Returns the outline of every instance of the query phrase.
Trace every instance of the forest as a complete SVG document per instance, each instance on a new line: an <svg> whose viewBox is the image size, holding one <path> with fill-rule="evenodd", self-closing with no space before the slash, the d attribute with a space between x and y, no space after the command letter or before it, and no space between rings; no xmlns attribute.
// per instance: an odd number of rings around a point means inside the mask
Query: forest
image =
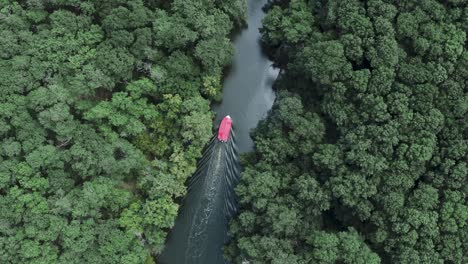
<svg viewBox="0 0 468 264"><path fill-rule="evenodd" d="M244 169L238 191L241 212L230 226L233 238L225 252L233 263L273 263L277 264L328 263L467 263L468 241L467 167L468 155L468 48L468 5L466 1L452 0L399 1L395 0L274 0L269 2L262 30L264 47L282 73L274 86L279 96L268 118L260 123L253 135L257 150L244 158Z"/></svg>
<svg viewBox="0 0 468 264"><path fill-rule="evenodd" d="M243 170L236 190L240 210L229 226L231 239L224 249L226 258L232 263L312 264L441 263L468 263L468 2L461 0L268 0L261 30L263 47L280 74L274 85L277 97L271 111L252 133L256 151L242 155ZM214 114L209 105L222 99L222 79L234 55L233 34L246 25L247 0L0 0L0 263L50 264L115 263L133 264L152 263L162 251L186 191L185 182L195 170L204 146L211 139Z"/></svg>
<svg viewBox="0 0 468 264"><path fill-rule="evenodd" d="M177 214L178 206L177 200L185 194L185 179L192 174L203 147L212 135L212 114L209 103L220 99L222 69L230 63L233 51L229 37L233 30L243 25L246 9L245 1L123 0L88 1L70 0L0 0L0 263L126 263L152 263L151 256L159 253Z"/></svg>

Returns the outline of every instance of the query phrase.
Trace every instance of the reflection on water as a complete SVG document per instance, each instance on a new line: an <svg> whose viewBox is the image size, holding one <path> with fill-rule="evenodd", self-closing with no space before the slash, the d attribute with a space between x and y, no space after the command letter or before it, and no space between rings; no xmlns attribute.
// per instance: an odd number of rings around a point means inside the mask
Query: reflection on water
<svg viewBox="0 0 468 264"><path fill-rule="evenodd" d="M169 237L165 250L158 259L157 263L170 264L220 264L225 263L222 254L222 247L228 240L227 229L228 221L235 212L236 208L234 193L234 188L239 178L239 167L237 155L237 148L241 152L247 152L253 150L253 143L250 137L250 130L255 127L260 119L264 118L275 100L275 95L272 89L272 85L278 74L277 70L271 67L272 63L262 52L260 44L260 33L261 21L264 16L262 8L268 0L249 0L248 13L248 28L242 31L235 39L235 55L232 67L224 82L222 103L214 106L213 110L218 114L214 124L218 124L224 116L228 115L232 117L237 138L231 133L232 138L226 143L220 142L214 137L205 150L202 158L197 165L197 171L188 182L188 193L184 200L174 227Z"/></svg>
<svg viewBox="0 0 468 264"><path fill-rule="evenodd" d="M223 90L223 99L222 103L213 107L213 109L217 114L216 123L219 123L224 116L230 115L236 125L236 132L238 137L236 142L240 152L247 152L253 150L253 142L250 136L250 130L257 126L259 120L265 117L274 102L275 96L272 85L278 74L278 70L272 67L272 62L263 54L260 42L261 35L259 31L264 14L262 8L267 2L267 0L249 0L248 24L248 28L242 31L235 39L235 54L231 71L224 81Z"/></svg>

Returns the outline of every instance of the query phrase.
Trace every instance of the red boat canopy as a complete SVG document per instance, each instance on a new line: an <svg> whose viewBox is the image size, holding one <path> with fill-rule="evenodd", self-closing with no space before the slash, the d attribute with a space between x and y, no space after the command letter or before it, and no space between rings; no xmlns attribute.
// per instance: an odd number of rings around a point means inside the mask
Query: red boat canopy
<svg viewBox="0 0 468 264"><path fill-rule="evenodd" d="M232 120L230 116L228 115L222 119L218 132L218 140L222 141L223 142L227 142L229 138L231 129L232 127Z"/></svg>

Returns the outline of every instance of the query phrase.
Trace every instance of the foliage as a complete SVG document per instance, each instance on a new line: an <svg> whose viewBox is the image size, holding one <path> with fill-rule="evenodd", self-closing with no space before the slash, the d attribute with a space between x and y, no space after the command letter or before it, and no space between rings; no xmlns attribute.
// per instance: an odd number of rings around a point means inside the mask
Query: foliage
<svg viewBox="0 0 468 264"><path fill-rule="evenodd" d="M195 170L195 162L211 134L212 115L208 104L219 96L221 71L230 61L232 47L227 38L234 27L243 24L245 1L129 1L125 0L113 1L14 1L6 0L0 3L0 125L0 263L141 263L152 260L148 253L158 253L162 248L168 230L173 224L179 206L173 201L185 193L184 181Z"/></svg>
<svg viewBox="0 0 468 264"><path fill-rule="evenodd" d="M253 133L257 151L248 158L238 190L241 212L231 225L233 239L226 253L235 262L246 260L257 263L464 263L468 251L467 156L467 64L468 60L466 19L468 6L465 1L402 1L380 0L322 1L292 0L288 1L271 1L262 31L263 41L276 65L283 70L276 84L280 93L271 114Z"/></svg>

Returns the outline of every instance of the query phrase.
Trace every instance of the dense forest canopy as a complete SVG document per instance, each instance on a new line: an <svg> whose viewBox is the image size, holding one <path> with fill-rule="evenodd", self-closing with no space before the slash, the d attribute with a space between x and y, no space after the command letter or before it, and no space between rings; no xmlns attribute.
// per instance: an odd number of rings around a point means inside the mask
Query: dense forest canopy
<svg viewBox="0 0 468 264"><path fill-rule="evenodd" d="M220 98L220 80L223 67L229 64L233 53L229 37L230 32L244 23L246 7L244 1L203 0L199 1L127 0L105 1L51 0L44 1L30 0L18 1L0 0L0 263L143 263L149 254L160 252L169 229L173 224L179 206L173 201L185 193L184 180L195 170L195 162L211 134L212 115L208 103Z"/></svg>
<svg viewBox="0 0 468 264"><path fill-rule="evenodd" d="M245 167L238 190L241 212L231 225L233 239L226 251L233 263L289 263L466 263L468 248L468 206L467 201L468 117L468 3L460 0L410 0L406 1L390 0L272 0L262 29L263 41L281 74L276 84L278 98L271 113L254 132L256 152L246 157Z"/></svg>
<svg viewBox="0 0 468 264"><path fill-rule="evenodd" d="M253 133L256 149L245 157L241 183L237 189L241 212L230 225L232 240L226 249L226 255L233 262L289 264L322 263L465 263L468 250L468 139L468 2L461 0L270 0L262 30L264 46L281 73L276 83L277 99L270 114ZM143 263L161 251L178 209L177 201L186 193L184 182L194 170L202 148L211 135L212 113L209 107L211 102L220 100L222 71L230 62L234 51L228 36L245 22L246 0L117 0L113 1L45 0L0 1L0 263Z"/></svg>

